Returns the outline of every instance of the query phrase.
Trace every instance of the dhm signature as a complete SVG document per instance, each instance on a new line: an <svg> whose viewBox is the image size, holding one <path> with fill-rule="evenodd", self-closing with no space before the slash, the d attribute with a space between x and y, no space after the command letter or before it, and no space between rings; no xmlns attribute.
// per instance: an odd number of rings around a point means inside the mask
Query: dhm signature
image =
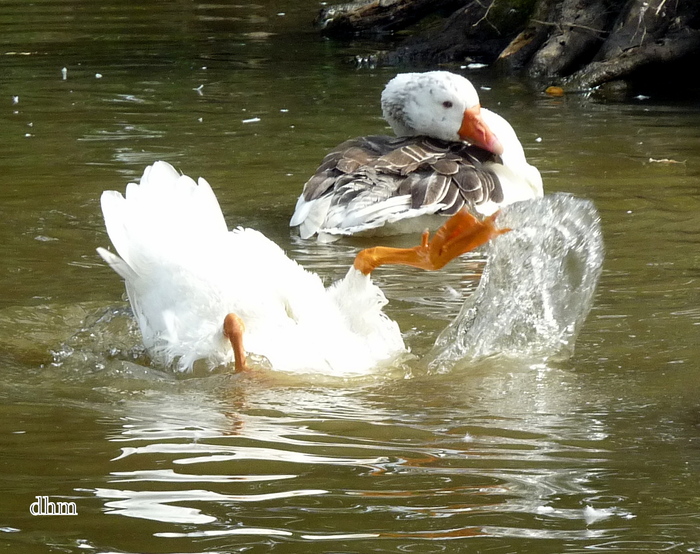
<svg viewBox="0 0 700 554"><path fill-rule="evenodd" d="M36 501L30 505L30 512L32 516L73 515L78 515L77 510L76 502L51 501L49 496L36 496Z"/></svg>

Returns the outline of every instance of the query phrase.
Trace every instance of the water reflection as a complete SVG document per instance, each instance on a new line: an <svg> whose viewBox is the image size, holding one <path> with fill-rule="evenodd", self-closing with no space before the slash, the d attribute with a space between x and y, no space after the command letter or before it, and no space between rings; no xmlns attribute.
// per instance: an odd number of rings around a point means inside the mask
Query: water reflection
<svg viewBox="0 0 700 554"><path fill-rule="evenodd" d="M198 524L210 523L217 521L215 517L202 514L199 509L169 505L173 503L200 502L227 504L238 504L244 502L260 502L284 499L301 496L326 494L325 490L296 490L277 493L254 495L224 495L212 491L200 490L183 490L162 492L150 491L139 491L104 489L96 489L95 493L98 498L105 499L119 499L105 502L106 513L153 520L165 523Z"/></svg>
<svg viewBox="0 0 700 554"><path fill-rule="evenodd" d="M602 520L631 517L623 508L601 501L605 492L596 485L606 470L609 433L602 419L581 409L576 375L565 369L483 366L471 375L463 375L454 382L402 382L396 391L398 403L379 403L376 396L394 383L356 389L298 386L268 388L269 383L239 382L232 401L217 391L223 382L214 376L197 383L213 390L181 393L168 406L153 398L128 401L121 408L122 429L108 438L121 452L110 461L109 486L92 490L110 514L180 525L197 525L196 530L157 530L160 538L207 538L258 534L302 540L445 540L479 536L565 540L599 539L612 533L593 528ZM400 407L402 395L413 395L427 388L450 388L451 394L437 411L426 412L425 406ZM330 516L337 522L332 533L318 532L318 522ZM509 514L511 525L492 525L494 514ZM254 503L255 511L242 508ZM235 505L237 518L229 512Z"/></svg>

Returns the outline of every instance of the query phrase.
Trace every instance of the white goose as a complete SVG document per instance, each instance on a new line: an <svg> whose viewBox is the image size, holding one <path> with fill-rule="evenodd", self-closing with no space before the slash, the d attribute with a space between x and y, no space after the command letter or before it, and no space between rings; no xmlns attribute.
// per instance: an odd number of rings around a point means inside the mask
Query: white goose
<svg viewBox="0 0 700 554"><path fill-rule="evenodd" d="M368 136L349 140L341 144L326 156L315 174L305 184L289 225L298 228L302 238L311 238L317 233L319 240L333 240L337 235L398 233L426 228L425 216L419 221L412 219L433 214L452 215L466 205L472 212L489 216L501 207L518 201L541 197L543 193L542 179L538 170L527 162L523 148L510 124L498 114L480 107L478 95L470 81L459 75L444 71L399 74L387 84L382 94L383 115L397 136Z"/></svg>
<svg viewBox="0 0 700 554"><path fill-rule="evenodd" d="M264 355L275 370L306 373L313 372L342 376L360 375L407 352L398 325L381 311L387 301L381 290L372 283L369 274L377 265L399 263L436 270L453 258L476 247L506 230L495 229L493 218L480 222L465 211L458 212L440 229L430 243L425 232L421 245L411 249L373 248L360 252L345 278L325 289L320 278L289 259L277 245L255 230L240 228L229 231L214 193L204 178L196 183L164 162L157 162L145 170L139 184L128 183L125 196L115 191L105 191L100 199L107 232L119 256L99 247L98 253L125 281L127 293L146 347L156 362L188 371L200 359L210 367L234 363L237 370L247 369L248 354Z"/></svg>

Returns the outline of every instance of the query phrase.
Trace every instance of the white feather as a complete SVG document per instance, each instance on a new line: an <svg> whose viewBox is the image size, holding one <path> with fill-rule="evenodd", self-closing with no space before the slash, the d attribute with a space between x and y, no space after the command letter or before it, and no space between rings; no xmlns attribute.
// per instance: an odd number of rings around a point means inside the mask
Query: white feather
<svg viewBox="0 0 700 554"><path fill-rule="evenodd" d="M102 207L108 233L119 256L99 248L98 253L125 280L127 293L146 346L156 361L183 370L191 369L196 360L205 360L210 367L233 362L232 348L222 334L222 324L227 313L236 313L245 323L243 342L247 352L266 357L276 370L295 372L317 372L344 376L364 374L404 353L405 348L398 326L381 311L387 300L370 279L352 268L343 280L326 290L319 276L309 272L285 255L281 248L257 231L243 228L228 231L215 195L205 180L194 181L177 173L168 163L158 162L146 169L139 184L129 183L125 197L111 190L102 194Z"/></svg>

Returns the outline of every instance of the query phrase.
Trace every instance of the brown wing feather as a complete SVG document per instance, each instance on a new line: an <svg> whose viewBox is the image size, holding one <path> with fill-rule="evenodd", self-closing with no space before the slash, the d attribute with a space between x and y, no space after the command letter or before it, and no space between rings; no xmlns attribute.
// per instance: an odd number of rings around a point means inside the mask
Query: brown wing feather
<svg viewBox="0 0 700 554"><path fill-rule="evenodd" d="M449 159L448 157L444 157L437 160L431 164L432 169L438 173L445 175L453 175L457 173L460 169L460 165L457 160Z"/></svg>
<svg viewBox="0 0 700 554"><path fill-rule="evenodd" d="M459 188L452 186L449 187L441 201L445 206L439 213L446 215L452 215L458 212L465 204L464 198L459 193Z"/></svg>
<svg viewBox="0 0 700 554"><path fill-rule="evenodd" d="M421 168L426 164L436 161L439 155L424 148L420 144L412 143L397 148L385 154L376 160L372 165L379 171L403 175L407 175Z"/></svg>
<svg viewBox="0 0 700 554"><path fill-rule="evenodd" d="M451 183L451 177L433 172L427 172L421 178L414 182L412 189L412 207L417 208L434 204L440 202L445 195Z"/></svg>
<svg viewBox="0 0 700 554"><path fill-rule="evenodd" d="M487 168L479 165L475 166L471 166L463 165L458 173L452 175L452 180L454 184L459 190L461 196L468 202L478 205L489 200L496 202L502 201L503 195L501 186L497 176Z"/></svg>
<svg viewBox="0 0 700 554"><path fill-rule="evenodd" d="M310 201L330 194L334 195L332 206L339 207L353 201L363 203L374 202L394 196L410 196L413 208L439 203L445 206L438 212L447 215L455 213L465 204L477 205L490 199L496 202L502 201L503 195L498 177L485 166L486 162L500 162L500 158L484 150L462 143L452 143L426 137L411 137L401 138L378 135L348 139L326 155L320 167L304 186L303 195L305 200Z"/></svg>

